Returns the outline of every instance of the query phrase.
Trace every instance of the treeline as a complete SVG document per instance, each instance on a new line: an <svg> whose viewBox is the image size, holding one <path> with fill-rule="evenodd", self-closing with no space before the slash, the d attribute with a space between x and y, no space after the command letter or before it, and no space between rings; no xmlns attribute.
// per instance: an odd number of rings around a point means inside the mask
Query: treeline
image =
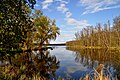
<svg viewBox="0 0 120 80"><path fill-rule="evenodd" d="M67 46L71 46L85 48L83 47L90 48L105 48L116 47L120 47L120 16L117 17L113 19L113 23L112 28L109 21L108 22L108 23L103 25L99 24L98 24L95 26L89 26L85 28L82 29L82 31L75 33L75 39L74 41L70 41L66 43Z"/></svg>

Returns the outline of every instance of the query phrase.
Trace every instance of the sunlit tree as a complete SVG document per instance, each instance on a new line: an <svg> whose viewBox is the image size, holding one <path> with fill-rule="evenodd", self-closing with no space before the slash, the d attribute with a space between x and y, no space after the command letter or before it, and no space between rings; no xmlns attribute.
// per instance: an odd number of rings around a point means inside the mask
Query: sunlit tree
<svg viewBox="0 0 120 80"><path fill-rule="evenodd" d="M56 25L55 22L55 20L52 20L46 16L44 16L40 10L35 10L35 14L33 14L34 18L33 23L34 23L34 27L36 31L34 33L34 42L35 42L39 43L39 47L40 47L44 44L46 44L44 43L48 44L50 40L55 40L58 34L59 35L60 34L59 29Z"/></svg>
<svg viewBox="0 0 120 80"><path fill-rule="evenodd" d="M113 24L113 29L120 32L120 16L118 16L112 20L114 21Z"/></svg>

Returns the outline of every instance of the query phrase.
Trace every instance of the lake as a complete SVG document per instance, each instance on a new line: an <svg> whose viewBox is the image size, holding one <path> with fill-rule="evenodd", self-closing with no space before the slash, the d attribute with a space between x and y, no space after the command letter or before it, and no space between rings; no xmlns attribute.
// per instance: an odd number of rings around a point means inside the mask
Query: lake
<svg viewBox="0 0 120 80"><path fill-rule="evenodd" d="M11 80L9 79L18 80L39 80L37 79L44 80L78 80L83 77L85 77L86 74L89 74L92 78L95 71L94 69L96 69L99 65L100 64L104 64L104 73L105 75L109 74L111 78L111 79L112 80L116 80L114 79L112 79L113 78L117 76L118 78L118 80L120 79L120 51L104 49L74 49L69 47L63 46L52 46L54 50L50 50L46 51L46 49L41 51L42 50L29 52L18 53L14 55L10 56L6 56L2 55L0 57L0 79L3 79L3 76L5 80Z"/></svg>
<svg viewBox="0 0 120 80"><path fill-rule="evenodd" d="M106 72L110 71L111 75L114 76L118 75L119 78L120 74L120 65L119 61L120 53L115 51L111 51L103 49L102 50L86 49L78 50L74 50L67 48L65 47L67 46L57 46L59 47L55 47L52 51L51 49L50 52L51 55L55 55L56 57L60 62L60 66L56 71L55 73L57 78L60 77L60 78L64 78L65 80L68 79L68 80L71 79L79 80L81 78L79 77L83 77L87 74L92 74L93 70L94 72L93 68L95 68L100 64L104 64L107 71Z"/></svg>

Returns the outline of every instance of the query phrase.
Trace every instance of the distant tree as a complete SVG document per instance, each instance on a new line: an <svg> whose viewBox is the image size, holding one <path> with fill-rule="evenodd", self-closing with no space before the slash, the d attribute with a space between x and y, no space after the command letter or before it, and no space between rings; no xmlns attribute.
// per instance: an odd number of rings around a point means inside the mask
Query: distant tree
<svg viewBox="0 0 120 80"><path fill-rule="evenodd" d="M118 16L112 20L114 21L113 24L113 29L120 32L120 16Z"/></svg>
<svg viewBox="0 0 120 80"><path fill-rule="evenodd" d="M85 47L83 46L92 47L103 47L107 48L112 47L120 47L120 16L117 17L113 19L114 23L113 21L113 25L114 26L110 27L110 23L108 20L108 23L103 25L103 27L101 24L97 24L95 27L91 26L87 27L88 28L83 28L81 32L82 33L75 33L76 40L68 42L66 43L73 46L76 44L77 46L81 46ZM78 41L79 39L79 43ZM80 43L82 44L79 44Z"/></svg>
<svg viewBox="0 0 120 80"><path fill-rule="evenodd" d="M76 32L75 35L75 39L78 40L79 40L81 36L80 36L79 32Z"/></svg>
<svg viewBox="0 0 120 80"><path fill-rule="evenodd" d="M118 16L112 20L114 21L113 24L114 35L116 35L114 38L114 40L117 46L120 46L120 16Z"/></svg>

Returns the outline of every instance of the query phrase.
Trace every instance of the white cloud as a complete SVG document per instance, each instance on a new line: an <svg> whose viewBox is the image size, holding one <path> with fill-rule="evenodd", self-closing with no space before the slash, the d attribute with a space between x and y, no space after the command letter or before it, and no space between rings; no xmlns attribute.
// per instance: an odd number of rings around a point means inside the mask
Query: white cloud
<svg viewBox="0 0 120 80"><path fill-rule="evenodd" d="M68 0L67 1L65 0L44 0L42 3L42 9L48 9L48 7L52 4L54 3L52 2L59 2L61 5L61 3L64 4L68 4Z"/></svg>
<svg viewBox="0 0 120 80"><path fill-rule="evenodd" d="M66 12L65 16L68 18L72 16L72 13L68 11L69 12Z"/></svg>
<svg viewBox="0 0 120 80"><path fill-rule="evenodd" d="M120 8L120 5L118 5L116 6L107 7L103 8L100 8L91 12L92 13L94 13L100 11L109 9Z"/></svg>
<svg viewBox="0 0 120 80"><path fill-rule="evenodd" d="M74 30L70 30L66 31L67 30L62 30L59 32L65 33L69 33L70 32L75 33L75 31Z"/></svg>
<svg viewBox="0 0 120 80"><path fill-rule="evenodd" d="M93 13L104 10L116 8L120 8L120 5L116 5L120 2L120 0L80 0L81 5L84 6L86 11L82 13L84 14Z"/></svg>
<svg viewBox="0 0 120 80"><path fill-rule="evenodd" d="M55 41L53 40L50 41L50 43L65 43L67 41L73 40L74 38L74 34L72 33L71 35L69 31L69 35L67 31L67 33L62 33L57 37Z"/></svg>
<svg viewBox="0 0 120 80"><path fill-rule="evenodd" d="M60 4L57 8L57 10L65 14L65 18L66 16L67 18L72 16L72 14L66 6L68 3L68 1L58 0L55 0L60 2Z"/></svg>
<svg viewBox="0 0 120 80"><path fill-rule="evenodd" d="M68 4L69 1L61 0L55 0L56 2L65 3L63 4Z"/></svg>
<svg viewBox="0 0 120 80"><path fill-rule="evenodd" d="M87 20L80 20L80 21L72 17L72 14L66 6L68 4L60 3L60 6L57 7L57 10L60 11L64 14L65 14L65 19L68 25L72 25L80 29L82 29L82 28L90 25L88 23Z"/></svg>
<svg viewBox="0 0 120 80"><path fill-rule="evenodd" d="M35 4L36 7L41 6L39 4Z"/></svg>
<svg viewBox="0 0 120 80"><path fill-rule="evenodd" d="M61 5L57 7L57 10L63 12L61 13L66 13L68 10L68 8L66 8L66 4L62 4L64 3L60 4Z"/></svg>
<svg viewBox="0 0 120 80"><path fill-rule="evenodd" d="M88 24L87 20L77 20L73 18L66 18L67 23L68 25L72 25L82 29L83 27L90 26L90 24Z"/></svg>
<svg viewBox="0 0 120 80"><path fill-rule="evenodd" d="M51 0L44 0L42 3L42 9L48 9L48 7L55 1Z"/></svg>

